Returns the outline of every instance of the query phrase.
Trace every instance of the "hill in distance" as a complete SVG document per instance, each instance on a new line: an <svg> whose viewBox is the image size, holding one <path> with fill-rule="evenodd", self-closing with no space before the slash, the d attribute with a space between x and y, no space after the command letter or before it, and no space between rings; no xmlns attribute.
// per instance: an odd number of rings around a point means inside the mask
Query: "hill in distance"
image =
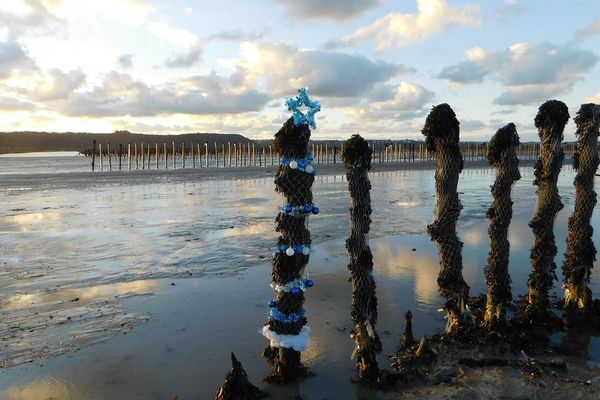
<svg viewBox="0 0 600 400"><path fill-rule="evenodd" d="M128 131L116 131L109 134L75 133L27 132L0 132L0 154L49 151L74 151L83 152L92 148L94 140L105 145L109 143L113 149L117 149L120 143L126 148L127 144L142 143L158 143L162 146L165 141L170 148L172 141L179 147L183 141L188 145L192 142L202 144L206 142L210 145L216 144L220 145L229 143L247 143L253 141L239 134L194 133L175 135L156 135L132 133Z"/></svg>

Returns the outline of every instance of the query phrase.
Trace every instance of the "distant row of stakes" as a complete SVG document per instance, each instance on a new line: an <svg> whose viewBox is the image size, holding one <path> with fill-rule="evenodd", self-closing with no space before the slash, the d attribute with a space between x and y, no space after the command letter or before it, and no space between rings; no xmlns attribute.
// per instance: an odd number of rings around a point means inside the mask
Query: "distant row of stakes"
<svg viewBox="0 0 600 400"><path fill-rule="evenodd" d="M599 164L597 148L600 122L600 105L583 104L575 117L578 142L574 160L576 194L574 211L570 219L563 270L565 281L565 297L558 305L551 303L549 293L556 279L554 218L563 207L558 193L557 182L564 156L562 143L564 129L569 117L567 106L560 101L550 100L541 105L535 120L541 143L541 155L534 168L538 199L535 215L529 224L534 234L534 244L531 250L532 269L528 282L529 291L522 301L514 304L511 289L508 231L512 216L511 188L520 177L517 153L519 138L514 124L510 123L498 130L489 143L486 159L498 171L491 190L493 201L488 211L490 246L487 264L484 269L488 291L486 297L469 298L469 287L463 277L462 244L455 230L462 206L456 189L463 166L463 158L459 145L459 122L448 104L435 105L427 117L422 132L425 137L427 150L436 157L435 185L437 197L434 220L426 229L437 246L440 260L439 289L444 299L448 322L443 336L460 339L469 334L488 335L510 341L542 326L555 331L566 326L552 310L562 306L567 329L577 329L583 325L598 328L600 319L600 301L594 300L588 286L596 252L592 238L591 218L596 201L594 176ZM308 345L309 330L303 308L304 292L314 284L305 274L311 242L307 225L308 217L314 208L311 189L315 172L312 155L308 152L309 126L314 127L313 115L321 106L309 100L306 89L301 89L299 97L286 103L294 115L275 136L275 145L282 157L275 181L277 192L282 193L286 201L276 219L279 238L273 261L272 285L277 297L270 302L270 319L261 332L270 340L264 355L271 368L270 382L287 383L307 375L308 370L301 362L301 353ZM355 347L354 353L359 382L378 385L395 378L378 368L377 355L381 350L381 342L375 328L377 317L376 285L372 275L373 259L368 240L371 218L370 183L367 173L371 166L372 148L358 135L353 135L344 145L342 154L350 195L350 234L346 243L353 294L351 309ZM405 332L395 365L396 379L409 375L408 369L424 352L426 340L417 345L412 338L411 311L406 314ZM246 393L248 399L260 398L265 394L249 383L241 365L236 361L216 399L235 399L227 393ZM303 103L309 108L308 118L297 110ZM507 317L508 307L517 309L512 318Z"/></svg>

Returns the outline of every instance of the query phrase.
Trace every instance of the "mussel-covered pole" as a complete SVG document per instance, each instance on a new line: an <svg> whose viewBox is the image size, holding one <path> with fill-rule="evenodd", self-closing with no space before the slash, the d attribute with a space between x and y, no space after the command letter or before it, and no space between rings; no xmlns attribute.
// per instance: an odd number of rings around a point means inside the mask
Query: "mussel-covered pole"
<svg viewBox="0 0 600 400"><path fill-rule="evenodd" d="M490 239L490 248L487 265L484 270L488 289L486 305L484 316L484 324L489 327L493 327L505 321L505 307L512 299L510 275L508 271L510 247L508 239L508 230L512 217L512 208L511 191L513 184L521 178L518 166L519 161L516 152L519 142L519 137L514 124L510 123L497 131L491 140L488 149L487 159L497 170L497 175L491 190L493 202L487 213L490 223L488 231Z"/></svg>
<svg viewBox="0 0 600 400"><path fill-rule="evenodd" d="M588 286L591 270L596 257L596 249L592 239L593 229L590 223L593 211L598 199L594 187L594 176L599 164L599 160L597 147L600 122L600 106L593 104L583 104L574 119L577 126L578 143L573 165L577 173L574 181L576 189L575 208L568 225L567 249L563 266L563 270L565 277L565 307L569 321L573 322L579 316L588 316L591 308L592 294Z"/></svg>
<svg viewBox="0 0 600 400"><path fill-rule="evenodd" d="M237 359L233 353L231 353L232 365L232 369L226 375L223 385L218 389L215 400L237 400L241 399L250 400L258 400L267 397L267 395L249 381L248 377L241 363Z"/></svg>
<svg viewBox="0 0 600 400"><path fill-rule="evenodd" d="M370 192L371 186L368 175L371 165L371 150L366 140L358 135L354 135L344 143L342 157L346 174L351 201L350 214L350 234L346 244L349 259L348 268L351 273L351 279L353 294L351 312L354 324L354 331L355 349L353 354L356 358L356 367L360 380L366 382L376 381L379 377L380 373L377 361L377 354L381 352L383 346L375 329L377 318L377 309L376 286L372 273L373 267L373 257L367 240L371 222L371 203Z"/></svg>
<svg viewBox="0 0 600 400"><path fill-rule="evenodd" d="M269 302L270 310L270 318L261 331L270 342L263 354L271 369L271 374L266 380L281 383L288 382L305 375L308 371L301 362L301 352L308 346L310 329L306 325L307 321L303 307L305 290L313 286L313 281L306 276L304 271L309 259L311 240L308 228L308 218L311 213L316 214L320 211L313 203L312 188L315 172L315 160L308 150L308 144L311 134L309 125L314 127L311 111L315 112L320 109L319 102L310 102L306 90L302 89L299 96L291 106L288 99L288 106L294 110L294 117L289 119L275 136L274 147L282 157L275 179L276 191L284 196L285 202L276 218L276 230L279 234L277 247L273 259L272 284L277 296ZM304 104L309 108L308 119L296 109Z"/></svg>
<svg viewBox="0 0 600 400"><path fill-rule="evenodd" d="M548 308L549 304L548 295L556 276L556 265L554 261L557 251L553 229L555 216L563 207L557 188L557 180L562 166L564 155L562 144L564 128L569 118L568 108L563 102L556 100L550 100L541 105L535 118L535 122L541 142L540 157L537 161L534 168L534 185L538 186L537 195L537 207L535 215L529 224L534 234L534 244L531 250L532 271L528 281L529 290L525 305L525 317L530 320L545 320L549 313Z"/></svg>
<svg viewBox="0 0 600 400"><path fill-rule="evenodd" d="M447 332L456 333L471 323L472 319L465 302L468 298L469 288L462 275L462 248L463 244L459 239L456 232L456 225L462 206L458 197L457 188L459 176L463 168L463 160L459 146L459 123L454 112L448 104L441 104L434 107L427 117L422 133L426 138L426 147L429 152L435 154L436 162L435 184L437 197L437 202L434 215L434 221L427 228L432 240L437 243L440 259L441 269L438 278L438 282L441 293L446 299L446 307L448 318Z"/></svg>

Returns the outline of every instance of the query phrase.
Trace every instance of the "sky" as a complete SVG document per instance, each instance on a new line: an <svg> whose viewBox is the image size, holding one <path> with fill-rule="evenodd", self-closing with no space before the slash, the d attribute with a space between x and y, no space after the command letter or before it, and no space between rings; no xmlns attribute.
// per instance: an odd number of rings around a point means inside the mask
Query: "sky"
<svg viewBox="0 0 600 400"><path fill-rule="evenodd" d="M523 142L538 139L533 120L540 104L549 98L565 101L573 118L582 103L600 103L600 0L484 0L261 0L0 0L0 131L64 131L111 132L115 130L160 134L199 132L238 133L257 139L271 138L291 114L284 105L286 98L295 96L299 87L308 87L312 98L323 104L312 139L344 139L357 132L369 139L418 139L427 113L435 104L450 103L461 123L461 140L488 140L499 127L514 121ZM565 130L565 140L574 140L575 125L571 120Z"/></svg>

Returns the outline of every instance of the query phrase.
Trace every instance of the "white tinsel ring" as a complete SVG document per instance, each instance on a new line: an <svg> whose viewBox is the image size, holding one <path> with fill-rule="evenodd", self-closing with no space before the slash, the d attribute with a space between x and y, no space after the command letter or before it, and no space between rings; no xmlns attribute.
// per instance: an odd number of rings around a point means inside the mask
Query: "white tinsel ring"
<svg viewBox="0 0 600 400"><path fill-rule="evenodd" d="M270 342L270 347L281 348L291 348L296 351L302 352L308 347L310 340L309 336L310 334L310 327L304 325L298 335L279 334L269 329L269 325L265 325L259 333L266 337Z"/></svg>

